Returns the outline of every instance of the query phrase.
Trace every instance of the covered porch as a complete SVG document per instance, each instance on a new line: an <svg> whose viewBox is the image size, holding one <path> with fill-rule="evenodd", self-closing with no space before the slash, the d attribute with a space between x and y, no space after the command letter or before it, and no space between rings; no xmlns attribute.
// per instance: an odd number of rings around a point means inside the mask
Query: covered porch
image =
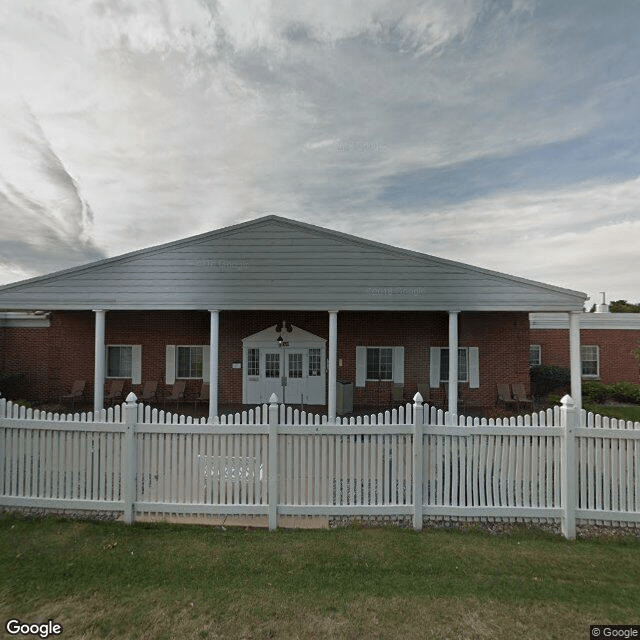
<svg viewBox="0 0 640 640"><path fill-rule="evenodd" d="M317 351L318 363L312 364L303 342L293 342L286 319L261 331L260 347L244 347L240 353L238 334L220 337L221 311L209 310L209 345L203 345L202 370L181 403L188 407L192 404L194 414L214 417L224 412L235 411L266 402L273 392L286 404L327 414L331 421L338 415L337 390L339 379L354 385L356 396L351 414L365 413L377 404L381 409L390 402L408 402L418 390L425 400L452 413L462 413L461 407L472 410L487 406L487 395L495 394L496 380L510 380L512 367L504 366L505 375L483 372L484 394L473 391L481 389L480 357L487 369L500 365L493 356L469 344L464 324L465 315L477 323L481 315L457 311L423 314L440 321L446 317L447 334L439 338L425 337L420 346L415 346L414 336L404 344L381 348L392 351L391 376L377 380L368 379L367 350L380 348L367 346L376 339L354 336L351 327L357 314L345 312L347 326L341 340L339 310L307 314L307 325L321 335L303 331L308 336L314 336L322 347L326 336L326 348L307 347L308 352ZM107 378L107 311L97 310L95 314L93 397L93 410L104 408L104 391ZM580 312L568 312L571 361L571 395L581 407L580 340ZM175 357L169 354L165 363L165 376L157 400L160 405L177 379ZM247 388L253 374L267 383L257 395ZM208 386L208 402L197 402L199 381ZM317 380L321 385L321 392L309 395L304 385L309 386ZM267 323L281 312L259 313ZM131 378L131 387L144 383L139 372L136 378ZM300 353L296 371L292 370L292 355ZM388 314L381 324L389 326L396 315ZM223 312L232 326L236 314ZM448 368L446 379L442 380L438 368ZM460 364L467 369L460 382L459 368ZM298 313L284 313L297 321ZM325 319L324 333L321 328L323 314ZM363 394L367 386L371 388L368 395ZM485 314L487 324L492 314ZM461 348L461 334L466 338ZM342 341L343 345L339 353L338 346ZM400 387L400 396L394 393ZM317 378L306 374L316 373ZM267 347L269 338L273 345Z"/></svg>
<svg viewBox="0 0 640 640"><path fill-rule="evenodd" d="M409 401L420 388L427 399L456 414L463 393L485 406L495 401L497 382L520 381L528 386L529 312L566 312L570 327L572 395L580 405L580 320L585 294L419 253L275 216L269 216L248 222L0 288L0 310L49 311L57 327L44 334L51 374L56 360L65 364L66 386L72 386L72 369L88 381L95 409L103 408L105 381L120 377L135 391L146 381L157 380L165 390L182 378L189 392L197 385L209 384L208 416L218 415L224 407L253 404L280 388L286 403L316 405L333 420L338 413L337 388L342 379L353 384L355 409L388 403L392 389L402 387L400 400ZM110 361L129 357L126 377Z"/></svg>

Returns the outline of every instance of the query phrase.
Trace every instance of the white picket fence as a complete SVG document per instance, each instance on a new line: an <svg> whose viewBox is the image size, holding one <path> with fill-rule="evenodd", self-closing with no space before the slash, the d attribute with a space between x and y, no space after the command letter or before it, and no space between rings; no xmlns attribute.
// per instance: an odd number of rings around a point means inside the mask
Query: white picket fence
<svg viewBox="0 0 640 640"><path fill-rule="evenodd" d="M270 528L276 528L279 516L411 516L415 529L421 529L425 518L515 518L560 520L564 535L573 538L577 521L634 525L640 521L640 423L623 422L577 411L568 395L552 410L504 420L466 419L425 406L417 393L413 404L370 416L329 421L326 417L293 410L273 402L249 411L209 420L172 415L138 404L132 394L124 404L98 414L63 415L31 411L0 398L0 502L2 506L123 512L126 523L145 514L206 514L267 516Z"/></svg>

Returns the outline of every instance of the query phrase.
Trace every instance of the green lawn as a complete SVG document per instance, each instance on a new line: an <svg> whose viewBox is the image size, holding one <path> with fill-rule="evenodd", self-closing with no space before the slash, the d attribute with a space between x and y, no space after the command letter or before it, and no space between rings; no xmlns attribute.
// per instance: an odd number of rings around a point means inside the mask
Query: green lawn
<svg viewBox="0 0 640 640"><path fill-rule="evenodd" d="M640 544L636 538L568 541L533 531L497 536L479 532L352 528L316 531L222 529L202 526L151 525L27 519L4 515L0 519L0 618L36 622L52 619L64 626L63 638L140 638L494 638L589 638L589 623L631 624L640 622Z"/></svg>
<svg viewBox="0 0 640 640"><path fill-rule="evenodd" d="M640 420L640 406L635 405L621 406L600 405L594 404L592 405L584 406L589 411L606 416L613 417L619 419L630 420L635 422Z"/></svg>

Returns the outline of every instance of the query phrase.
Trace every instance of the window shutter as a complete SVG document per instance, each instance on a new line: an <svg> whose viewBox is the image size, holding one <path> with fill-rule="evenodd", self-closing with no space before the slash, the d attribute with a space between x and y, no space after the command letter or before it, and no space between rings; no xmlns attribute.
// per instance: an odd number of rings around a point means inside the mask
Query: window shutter
<svg viewBox="0 0 640 640"><path fill-rule="evenodd" d="M404 347L400 346L398 347L394 347L393 352L393 359L392 363L393 369L393 382L397 384L404 384Z"/></svg>
<svg viewBox="0 0 640 640"><path fill-rule="evenodd" d="M364 387L366 379L366 347L356 346L356 387Z"/></svg>
<svg viewBox="0 0 640 640"><path fill-rule="evenodd" d="M210 345L202 345L203 353L203 382L208 383L210 380Z"/></svg>
<svg viewBox="0 0 640 640"><path fill-rule="evenodd" d="M430 347L430 388L439 388L440 384L440 355L441 347Z"/></svg>
<svg viewBox="0 0 640 640"><path fill-rule="evenodd" d="M167 384L171 385L175 383L176 369L176 349L175 345L166 345L166 376L165 380Z"/></svg>
<svg viewBox="0 0 640 640"><path fill-rule="evenodd" d="M479 388L480 384L479 377L479 347L468 347L468 366L469 384L469 388Z"/></svg>
<svg viewBox="0 0 640 640"><path fill-rule="evenodd" d="M142 348L141 345L132 345L132 385L137 385L141 384L141 352Z"/></svg>

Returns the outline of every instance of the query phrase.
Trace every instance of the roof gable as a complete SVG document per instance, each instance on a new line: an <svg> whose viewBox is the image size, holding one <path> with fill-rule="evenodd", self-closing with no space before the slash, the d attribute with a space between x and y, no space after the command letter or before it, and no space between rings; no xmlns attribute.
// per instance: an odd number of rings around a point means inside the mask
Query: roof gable
<svg viewBox="0 0 640 640"><path fill-rule="evenodd" d="M0 309L153 309L422 310L499 310L554 311L582 309L584 294L395 247L276 216L266 217L173 242L9 285L0 288Z"/></svg>

